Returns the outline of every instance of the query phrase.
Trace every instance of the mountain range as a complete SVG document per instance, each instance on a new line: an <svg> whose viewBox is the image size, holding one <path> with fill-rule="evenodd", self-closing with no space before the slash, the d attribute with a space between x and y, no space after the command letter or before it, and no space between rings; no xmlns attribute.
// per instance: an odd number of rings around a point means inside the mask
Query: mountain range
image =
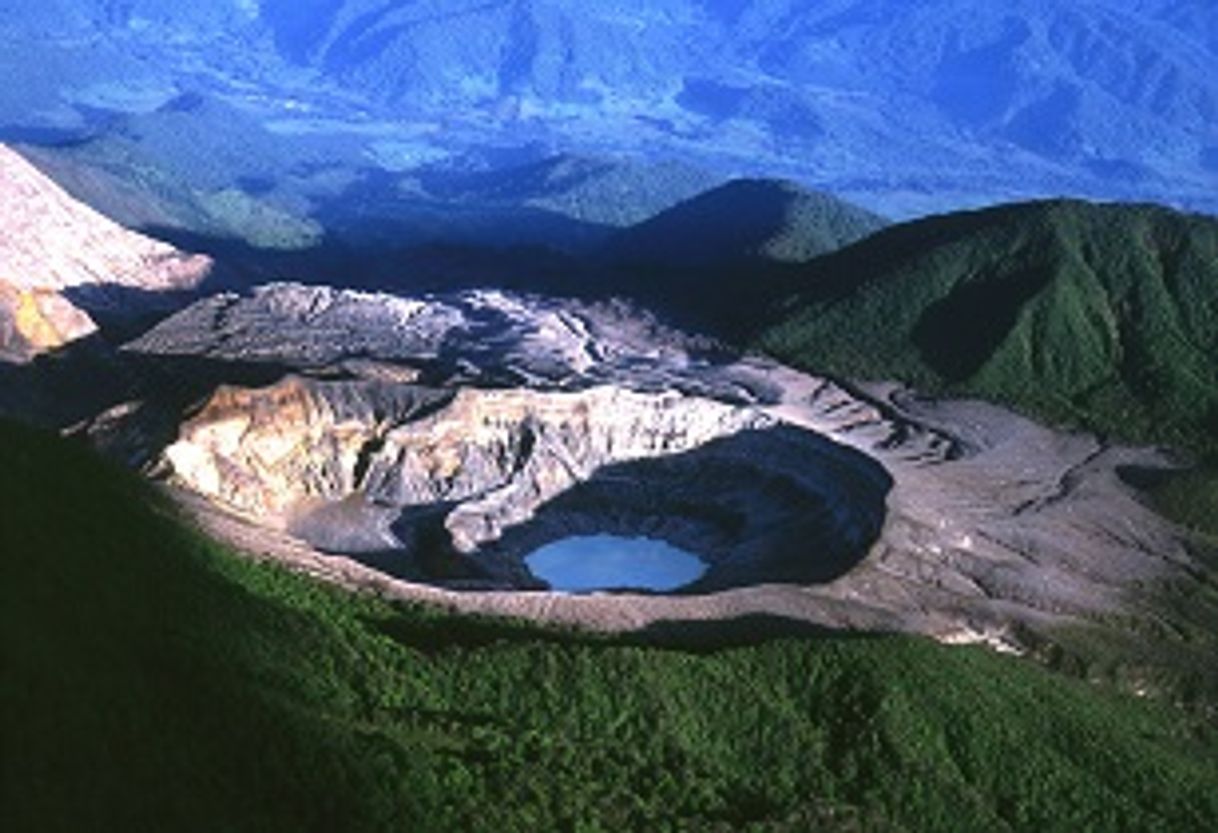
<svg viewBox="0 0 1218 833"><path fill-rule="evenodd" d="M1203 0L1098 0L1066 7L1048 0L1023 0L998 6L954 0L910 4L893 0L836 0L814 4L752 0L671 0L598 4L568 0L527 0L459 4L378 0L209 2L163 8L151 3L71 0L50 4L17 0L0 17L7 44L2 71L11 81L0 94L0 137L40 141L97 136L129 117L151 113L184 94L222 97L285 145L323 146L321 165L441 175L539 161L556 152L679 160L720 175L784 175L894 218L1039 195L1142 200L1213 212L1218 146L1211 128L1218 115L1216 12ZM189 136L232 131L237 121L205 109L195 114ZM175 157L191 150L182 136Z"/></svg>

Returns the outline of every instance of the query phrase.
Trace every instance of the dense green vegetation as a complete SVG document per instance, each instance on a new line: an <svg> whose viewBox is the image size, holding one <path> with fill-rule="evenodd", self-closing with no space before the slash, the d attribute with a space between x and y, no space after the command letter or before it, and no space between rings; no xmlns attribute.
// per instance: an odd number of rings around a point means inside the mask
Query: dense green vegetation
<svg viewBox="0 0 1218 833"><path fill-rule="evenodd" d="M1204 451L1218 446L1218 327L1218 221L1151 206L1101 205L1061 201L1015 205L926 219L885 230L860 243L812 263L757 343L784 359L815 370L859 378L897 378L927 390L979 396L1006 402L1052 421L1076 424L1136 441L1156 441Z"/></svg>
<svg viewBox="0 0 1218 833"><path fill-rule="evenodd" d="M862 239L887 225L881 217L828 194L812 191L782 180L739 179L697 195L615 235L606 248L613 260L630 265L696 270L705 275L707 268L737 268L769 263L802 263Z"/></svg>
<svg viewBox="0 0 1218 833"><path fill-rule="evenodd" d="M1208 459L1194 467L1157 478L1150 484L1149 493L1156 508L1167 517L1196 532L1202 541L1208 541L1210 547L1218 551L1218 459Z"/></svg>
<svg viewBox="0 0 1218 833"><path fill-rule="evenodd" d="M1212 726L1164 703L1136 699L1011 658L906 638L755 637L712 649L691 635L663 645L617 641L447 615L360 597L230 555L190 530L148 486L75 446L29 430L0 424L0 750L0 830L598 830L646 829L1163 830L1203 830L1218 827L1218 734Z"/></svg>

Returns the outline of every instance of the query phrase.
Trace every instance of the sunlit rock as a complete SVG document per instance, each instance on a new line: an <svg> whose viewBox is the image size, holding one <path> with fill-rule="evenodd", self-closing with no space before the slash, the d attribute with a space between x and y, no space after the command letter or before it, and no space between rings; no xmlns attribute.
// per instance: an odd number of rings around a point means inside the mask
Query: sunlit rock
<svg viewBox="0 0 1218 833"><path fill-rule="evenodd" d="M183 253L170 246L124 229L76 200L10 148L0 144L0 358L21 361L94 333L96 325L86 310L94 306L118 306L139 309L140 297L195 288L212 272L211 259Z"/></svg>

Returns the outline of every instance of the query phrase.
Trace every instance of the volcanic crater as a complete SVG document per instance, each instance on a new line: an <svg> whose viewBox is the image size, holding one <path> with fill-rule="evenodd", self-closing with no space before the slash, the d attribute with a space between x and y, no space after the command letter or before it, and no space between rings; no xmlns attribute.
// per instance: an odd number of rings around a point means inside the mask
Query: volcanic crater
<svg viewBox="0 0 1218 833"><path fill-rule="evenodd" d="M1176 531L1147 507L1117 473L1127 466L1165 466L1157 452L1106 445L1092 436L1055 431L983 402L928 401L898 386L854 386L798 372L766 358L739 355L671 330L630 309L488 291L410 298L281 284L198 302L124 348L136 361L287 369L266 382L223 385L204 397L157 456L209 533L341 583L400 598L436 602L470 612L502 613L618 631L687 619L731 619L758 613L838 628L918 632L949 640L1012 645L1065 623L1154 606L1146 589L1159 580L1189 581L1192 560ZM701 558L706 570L667 592L646 592L647 583L625 575L598 588L616 593L554 593L529 567L529 557L545 547L598 536L651 540Z"/></svg>
<svg viewBox="0 0 1218 833"><path fill-rule="evenodd" d="M178 479L199 493L260 518L325 551L349 554L396 577L448 586L510 589L545 588L526 566L525 556L544 545L585 534L659 539L703 558L709 569L682 592L701 592L766 582L821 582L840 576L865 555L881 531L891 479L880 464L863 453L778 421L752 406L733 405L674 392L642 393L606 384L579 391L548 392L526 389L446 389L363 380L329 381L294 375L266 388L222 388L185 424L165 455ZM622 587L645 587L626 576Z"/></svg>

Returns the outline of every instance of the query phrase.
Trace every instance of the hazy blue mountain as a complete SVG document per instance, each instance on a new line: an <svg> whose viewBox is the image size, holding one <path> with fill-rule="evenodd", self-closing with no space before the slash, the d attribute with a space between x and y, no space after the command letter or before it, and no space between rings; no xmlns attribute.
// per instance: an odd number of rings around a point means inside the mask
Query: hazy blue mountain
<svg viewBox="0 0 1218 833"><path fill-rule="evenodd" d="M106 130L108 114L152 111L186 91L208 92L241 104L287 144L322 132L346 136L375 165L398 172L465 158L472 147L522 153L535 162L560 152L680 159L724 174L785 176L845 197L892 217L1029 196L1066 194L1111 199L1145 199L1214 212L1218 209L1218 140L1212 128L1218 117L1218 7L1207 0L1012 0L1008 2L869 0L498 0L214 0L168 5L145 0L11 0L0 13L1 59L0 134L43 138L64 132Z"/></svg>
<svg viewBox="0 0 1218 833"><path fill-rule="evenodd" d="M128 227L189 233L224 240L239 240L261 249L301 249L317 244L323 235L357 245L392 243L396 247L443 244L542 245L565 251L596 246L612 231L643 220L722 181L724 177L685 163L620 156L563 154L540 156L541 149L506 155L477 148L409 170L382 166L357 138L341 131L308 132L288 140L257 116L257 111L216 96L193 93L180 94L150 112L111 116L104 130L62 146L23 145L25 153L75 196Z"/></svg>

